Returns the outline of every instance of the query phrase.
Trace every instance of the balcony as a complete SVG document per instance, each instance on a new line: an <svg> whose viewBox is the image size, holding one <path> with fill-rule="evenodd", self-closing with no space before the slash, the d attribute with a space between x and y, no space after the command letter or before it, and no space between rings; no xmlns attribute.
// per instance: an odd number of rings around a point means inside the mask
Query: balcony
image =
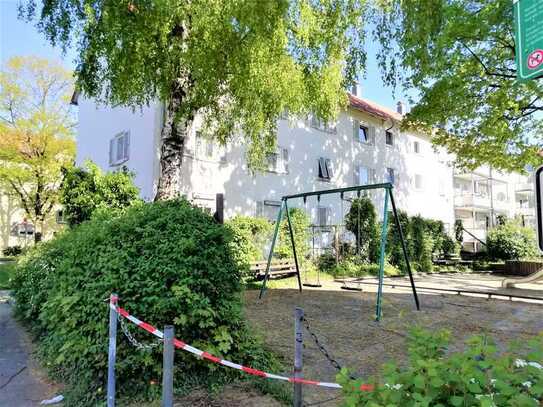
<svg viewBox="0 0 543 407"><path fill-rule="evenodd" d="M472 234L470 234L465 231L463 233L463 242L466 243L476 242L481 241L486 242L487 234L487 230L484 228L479 228L473 229L465 228Z"/></svg>
<svg viewBox="0 0 543 407"><path fill-rule="evenodd" d="M523 206L525 207L518 207L518 205L515 209L515 213L518 215L531 217L535 216L535 208L533 207L529 207Z"/></svg>
<svg viewBox="0 0 543 407"><path fill-rule="evenodd" d="M507 211L509 205L508 201L504 200L499 200L495 198L492 203L490 197L491 196L479 194L471 194L461 194L455 195L454 200L454 205L457 209L474 210L482 209L486 210L490 210L493 205L495 211Z"/></svg>
<svg viewBox="0 0 543 407"><path fill-rule="evenodd" d="M520 183L516 185L515 186L515 192L518 194L533 194L534 192L534 185L531 183Z"/></svg>

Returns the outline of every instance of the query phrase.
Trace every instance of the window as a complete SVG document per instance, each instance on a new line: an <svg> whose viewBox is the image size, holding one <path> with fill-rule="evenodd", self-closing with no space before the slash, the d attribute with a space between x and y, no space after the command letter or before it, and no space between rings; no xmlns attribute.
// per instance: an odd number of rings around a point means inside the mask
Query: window
<svg viewBox="0 0 543 407"><path fill-rule="evenodd" d="M392 132L390 131L386 131L385 134L385 139L386 145L391 146L395 145L394 144L394 136Z"/></svg>
<svg viewBox="0 0 543 407"><path fill-rule="evenodd" d="M208 138L203 136L201 132L197 131L195 141L195 158L205 160L218 160L222 162L226 162L226 148L217 144L212 140Z"/></svg>
<svg viewBox="0 0 543 407"><path fill-rule="evenodd" d="M321 157L318 161L318 178L322 180L325 180L330 181L333 176L333 170L331 162L331 160L326 158Z"/></svg>
<svg viewBox="0 0 543 407"><path fill-rule="evenodd" d="M420 143L418 141L414 141L413 144L413 152L417 154L420 154Z"/></svg>
<svg viewBox="0 0 543 407"><path fill-rule="evenodd" d="M265 201L258 201L256 204L256 216L265 218L271 221L276 221L281 206L281 202L279 201L263 200Z"/></svg>
<svg viewBox="0 0 543 407"><path fill-rule="evenodd" d="M127 131L120 133L116 135L110 140L109 149L109 165L114 166L119 165L129 160L130 135L131 134Z"/></svg>
<svg viewBox="0 0 543 407"><path fill-rule="evenodd" d="M329 222L331 211L332 210L328 207L317 207L317 225L320 226L328 226L330 222Z"/></svg>
<svg viewBox="0 0 543 407"><path fill-rule="evenodd" d="M275 152L267 155L268 167L268 171L278 173L288 173L289 149L280 147Z"/></svg>
<svg viewBox="0 0 543 407"><path fill-rule="evenodd" d="M360 166L355 168L355 176L354 181L355 185L365 185L370 184L375 182L375 171L374 169L362 166Z"/></svg>
<svg viewBox="0 0 543 407"><path fill-rule="evenodd" d="M415 174L414 183L416 185L414 185L416 189L421 190L423 189L423 176L419 174Z"/></svg>
<svg viewBox="0 0 543 407"><path fill-rule="evenodd" d="M395 174L395 170L392 168L386 168L385 179L386 182L390 182L391 184L395 185L396 178Z"/></svg>
<svg viewBox="0 0 543 407"><path fill-rule="evenodd" d="M65 218L63 210L57 210L55 216L57 225L58 224L66 224L68 223Z"/></svg>
<svg viewBox="0 0 543 407"><path fill-rule="evenodd" d="M358 121L354 119L354 137L355 141L371 145L374 144L375 136L375 128L362 124Z"/></svg>
<svg viewBox="0 0 543 407"><path fill-rule="evenodd" d="M336 133L336 125L331 123L328 123L320 119L314 114L312 114L310 119L310 123L311 127L316 128L316 129L330 133Z"/></svg>

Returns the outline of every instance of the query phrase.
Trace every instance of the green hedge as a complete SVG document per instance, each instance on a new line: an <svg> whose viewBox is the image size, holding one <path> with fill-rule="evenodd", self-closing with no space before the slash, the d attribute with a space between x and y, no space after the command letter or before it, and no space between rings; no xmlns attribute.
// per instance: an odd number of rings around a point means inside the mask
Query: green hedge
<svg viewBox="0 0 543 407"><path fill-rule="evenodd" d="M98 166L89 160L85 162L84 167L75 167L65 170L64 178L60 192L60 202L63 206L63 213L68 223L73 226L90 219L97 209L121 209L128 206L138 200L139 191L133 182L134 174L130 172L124 167L119 171L103 173Z"/></svg>
<svg viewBox="0 0 543 407"><path fill-rule="evenodd" d="M270 243L273 230L273 225L267 219L244 216L237 216L226 222L227 227L231 230L233 237L230 247L237 264L241 267L244 276L249 274L250 262L261 260L265 257L264 249Z"/></svg>
<svg viewBox="0 0 543 407"><path fill-rule="evenodd" d="M408 343L409 362L402 366L392 363L385 365L380 379L368 379L376 385L374 391L364 392L359 389L364 380L350 380L348 370L343 370L338 376L338 380L343 386L345 405L350 407L407 406L479 406L483 407L502 406L536 407L541 405L543 398L543 336L539 336L513 348L507 353L499 352L497 347L488 336L476 336L469 339L463 351L453 353L447 352L451 333L446 331L430 332L419 329L415 329L410 332Z"/></svg>
<svg viewBox="0 0 543 407"><path fill-rule="evenodd" d="M17 313L32 329L38 338L40 354L55 375L72 385L68 390L68 405L93 405L104 398L105 374L107 370L108 308L105 300L112 291L119 294L120 304L141 319L159 327L174 323L177 338L207 351L240 362L263 367L269 359L249 333L242 314L240 270L231 249L233 237L229 229L217 224L209 214L183 200L144 204L139 203L118 214L100 213L88 221L62 234L52 241L43 243L24 257L17 267L14 283ZM117 372L118 390L122 394L150 395L157 386L148 386L151 381L160 382L162 358L160 347L148 353L134 348L119 332ZM206 381L214 375L225 375L228 370L179 351L176 355L176 379L182 381L202 376ZM135 335L146 343L153 340L152 336L130 328Z"/></svg>
<svg viewBox="0 0 543 407"><path fill-rule="evenodd" d="M489 231L487 238L487 253L490 259L513 260L524 258L534 257L539 255L539 251L537 247L536 235L533 229L521 226L515 220L506 221Z"/></svg>

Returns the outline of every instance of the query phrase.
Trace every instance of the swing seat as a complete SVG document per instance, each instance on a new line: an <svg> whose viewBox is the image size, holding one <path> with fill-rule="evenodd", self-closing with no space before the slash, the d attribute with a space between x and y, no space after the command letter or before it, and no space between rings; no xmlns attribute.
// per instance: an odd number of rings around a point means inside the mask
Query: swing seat
<svg viewBox="0 0 543 407"><path fill-rule="evenodd" d="M296 268L295 263L293 259L283 259L279 260L272 260L270 265L269 276L279 276L284 277L296 274ZM263 259L263 261L250 262L250 269L251 273L257 281L258 280L263 279L265 275L267 266L267 261Z"/></svg>

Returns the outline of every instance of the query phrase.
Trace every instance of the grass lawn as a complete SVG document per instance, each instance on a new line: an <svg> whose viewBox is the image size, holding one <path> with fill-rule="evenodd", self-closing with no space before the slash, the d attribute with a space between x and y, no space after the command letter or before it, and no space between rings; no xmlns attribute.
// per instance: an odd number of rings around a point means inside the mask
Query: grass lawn
<svg viewBox="0 0 543 407"><path fill-rule="evenodd" d="M13 262L9 262L11 263L0 263L0 289L10 289L9 281L10 277L12 277L14 269L15 263Z"/></svg>

